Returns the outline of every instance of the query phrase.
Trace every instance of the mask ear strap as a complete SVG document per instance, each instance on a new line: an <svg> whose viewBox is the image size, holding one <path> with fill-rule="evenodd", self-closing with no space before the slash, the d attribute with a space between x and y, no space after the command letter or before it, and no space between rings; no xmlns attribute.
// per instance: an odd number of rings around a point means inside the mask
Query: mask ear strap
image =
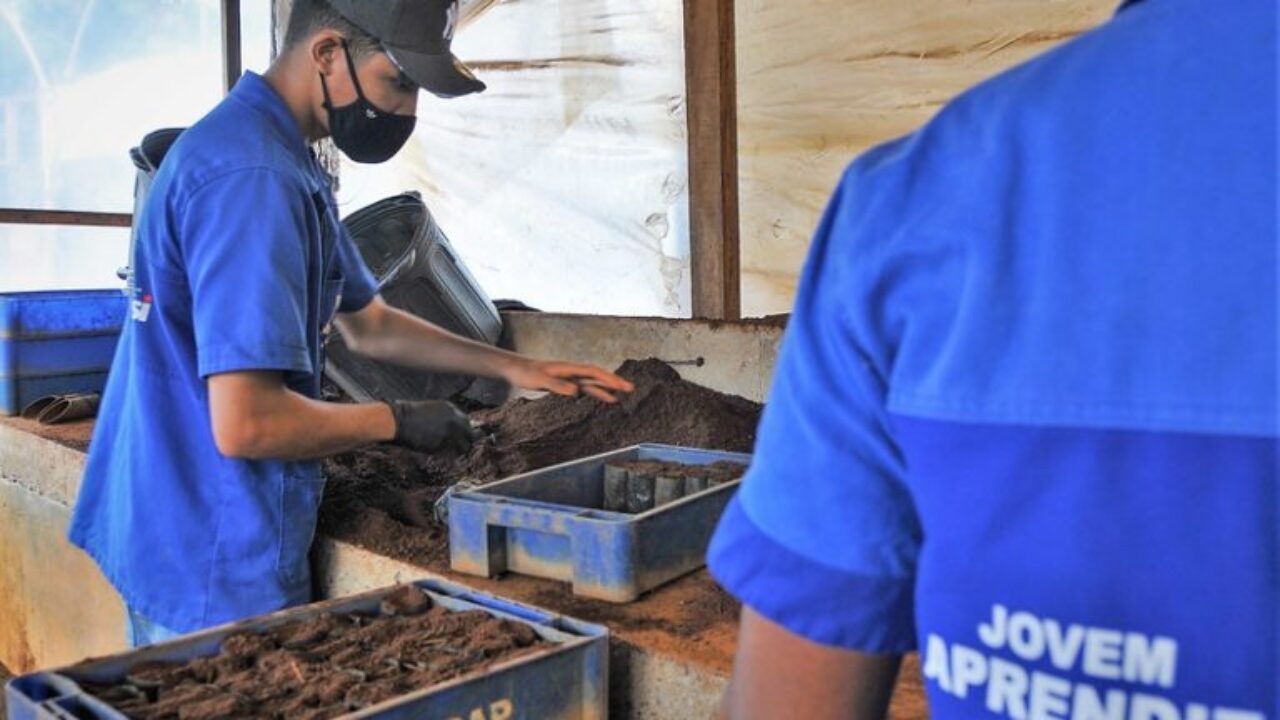
<svg viewBox="0 0 1280 720"><path fill-rule="evenodd" d="M355 65L350 52L347 41L343 37L342 45L352 81L358 97L363 100L365 99L358 77Z"/></svg>
<svg viewBox="0 0 1280 720"><path fill-rule="evenodd" d="M327 84L324 73L319 74L322 85L323 99L324 97L323 107L328 110L332 110L333 108L329 92L327 88Z"/></svg>

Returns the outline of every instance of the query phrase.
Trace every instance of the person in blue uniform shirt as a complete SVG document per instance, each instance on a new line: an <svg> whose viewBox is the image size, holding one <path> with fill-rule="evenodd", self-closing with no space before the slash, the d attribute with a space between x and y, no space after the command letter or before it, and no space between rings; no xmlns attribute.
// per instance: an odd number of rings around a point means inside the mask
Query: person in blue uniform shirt
<svg viewBox="0 0 1280 720"><path fill-rule="evenodd" d="M863 154L846 171L814 236L748 475L717 529L708 558L713 575L745 604L735 667L723 708L728 718L883 718L901 655L917 648L934 719L1260 720L1280 717L1280 457L1278 449L1277 29L1276 0L1146 0L1126 3L1102 26L960 95L921 130Z"/></svg>
<svg viewBox="0 0 1280 720"><path fill-rule="evenodd" d="M534 360L467 340L385 304L338 217L328 178L307 146L327 136L353 161L382 162L396 154L414 129L419 87L443 97L462 96L485 88L449 50L458 19L457 2L440 0L297 0L293 5L283 52L263 76L247 72L219 105L180 136L162 163L138 219L131 317L119 342L69 533L71 541L92 556L126 602L130 642L136 645L309 601L308 555L324 483L318 458L384 440L425 451L467 446L473 433L466 416L444 401L338 404L318 401L324 339L332 322L355 353L430 370L503 378L515 386L564 394L588 393L608 403L631 384L595 366Z"/></svg>

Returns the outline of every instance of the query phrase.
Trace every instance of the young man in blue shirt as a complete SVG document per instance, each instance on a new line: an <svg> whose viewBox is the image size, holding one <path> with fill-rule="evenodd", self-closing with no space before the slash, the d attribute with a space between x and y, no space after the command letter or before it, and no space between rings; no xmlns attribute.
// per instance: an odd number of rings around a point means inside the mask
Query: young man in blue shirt
<svg viewBox="0 0 1280 720"><path fill-rule="evenodd" d="M339 404L318 401L323 341L333 322L354 351L383 360L439 371L503 378L518 387L572 395L582 390L608 403L631 384L595 366L538 361L466 340L385 304L338 217L328 180L307 145L326 136L357 162L382 162L396 153L412 132L419 88L450 98L484 88L449 50L459 11L455 0L296 0L282 53L263 77L247 72L224 101L179 137L158 172L138 221L131 318L122 334L72 521L69 538L92 556L126 601L132 645L306 602L311 589L307 559L324 483L317 458L375 442L392 441L420 450L468 446L472 432L466 417L445 401Z"/></svg>
<svg viewBox="0 0 1280 720"><path fill-rule="evenodd" d="M1260 720L1280 717L1280 453L1278 449L1276 0L1130 0L1109 23L963 94L915 134L869 151L847 171L816 233L762 423L753 467L718 528L708 559L714 575L745 603L738 655L724 710L730 718L870 718L883 716L901 654L918 647L934 719Z"/></svg>

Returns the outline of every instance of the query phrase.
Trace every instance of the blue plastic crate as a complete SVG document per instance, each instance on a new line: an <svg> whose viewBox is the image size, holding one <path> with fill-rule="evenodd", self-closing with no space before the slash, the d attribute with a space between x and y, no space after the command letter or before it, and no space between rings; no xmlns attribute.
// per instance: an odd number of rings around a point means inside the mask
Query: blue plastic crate
<svg viewBox="0 0 1280 720"><path fill-rule="evenodd" d="M340 717L345 719L364 718L391 719L452 718L495 720L522 718L554 718L566 720L600 720L608 716L608 629L509 601L441 580L423 580L413 584L427 591L437 604L455 611L481 610L495 616L529 625L543 638L557 645L552 649L501 663L482 673L467 675ZM185 636L163 643L101 659L92 659L70 667L26 675L10 681L5 688L8 720L126 720L125 716L81 689L78 680L102 683L118 681L139 664L160 661L181 662L217 653L224 638L234 633L263 630L326 613L374 612L393 587L274 613Z"/></svg>
<svg viewBox="0 0 1280 720"><path fill-rule="evenodd" d="M128 307L128 301L119 289L75 291L0 293L0 415L15 415L32 402L46 395L102 391Z"/></svg>
<svg viewBox="0 0 1280 720"><path fill-rule="evenodd" d="M655 460L705 466L723 460L749 465L750 455L652 444L644 444L523 474L473 490L453 493L448 502L451 566L455 571L492 578L507 571L571 582L574 594L614 602L629 602L645 592L704 566L706 550L719 518L740 483L735 481L712 487L638 514L604 510L604 465L627 460Z"/></svg>

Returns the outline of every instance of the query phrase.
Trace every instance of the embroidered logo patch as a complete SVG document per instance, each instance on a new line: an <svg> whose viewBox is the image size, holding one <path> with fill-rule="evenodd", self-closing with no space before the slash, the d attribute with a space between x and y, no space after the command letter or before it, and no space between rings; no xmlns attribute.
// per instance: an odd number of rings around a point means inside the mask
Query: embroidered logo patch
<svg viewBox="0 0 1280 720"><path fill-rule="evenodd" d="M152 296L148 293L144 293L140 299L136 299L131 302L131 315L132 319L138 322L147 322L152 305Z"/></svg>

